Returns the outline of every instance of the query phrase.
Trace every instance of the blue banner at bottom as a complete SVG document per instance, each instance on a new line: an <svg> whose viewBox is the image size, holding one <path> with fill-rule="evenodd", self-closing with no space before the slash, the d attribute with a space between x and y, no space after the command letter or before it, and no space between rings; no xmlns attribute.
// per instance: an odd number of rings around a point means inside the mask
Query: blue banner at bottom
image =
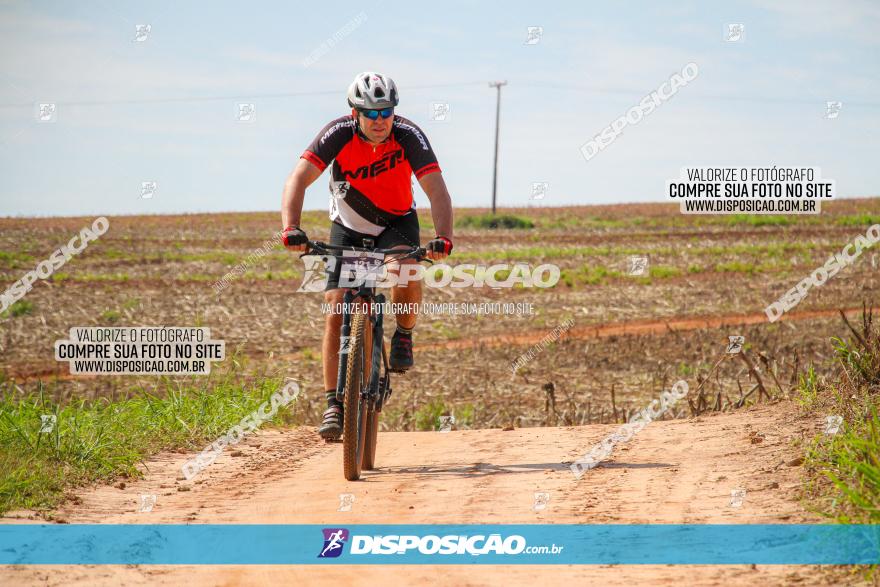
<svg viewBox="0 0 880 587"><path fill-rule="evenodd" d="M241 565L344 564L874 564L880 563L880 525L409 525L89 525L18 525L0 525L0 564L237 564Z"/></svg>

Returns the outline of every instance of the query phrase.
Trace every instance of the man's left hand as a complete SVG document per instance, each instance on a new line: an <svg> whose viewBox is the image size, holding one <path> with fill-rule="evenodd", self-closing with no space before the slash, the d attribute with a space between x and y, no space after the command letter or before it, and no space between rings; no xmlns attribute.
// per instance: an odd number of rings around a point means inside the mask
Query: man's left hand
<svg viewBox="0 0 880 587"><path fill-rule="evenodd" d="M427 253L427 257L432 260L441 260L447 257L451 252L453 248L453 244L451 240L443 236L438 236L427 243L426 247Z"/></svg>

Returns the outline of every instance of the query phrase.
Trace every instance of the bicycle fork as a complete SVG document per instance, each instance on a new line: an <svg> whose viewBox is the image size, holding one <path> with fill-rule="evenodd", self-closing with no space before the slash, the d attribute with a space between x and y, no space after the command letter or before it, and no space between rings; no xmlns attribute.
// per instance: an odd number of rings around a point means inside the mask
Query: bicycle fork
<svg viewBox="0 0 880 587"><path fill-rule="evenodd" d="M372 329L371 368L370 380L363 390L358 390L360 395L366 393L375 397L379 397L380 377L380 367L384 359L382 351L383 345L383 314L380 309L375 314L369 313L369 321ZM336 389L336 397L339 402L344 402L344 388L347 372L347 355L351 349L351 316L350 312L344 312L340 332L339 357L339 365ZM343 299L343 308L350 308L355 297L350 290L346 290ZM378 294L372 298L380 308L385 305L385 294ZM383 395L387 384L387 376L382 378ZM381 398L378 404L381 408Z"/></svg>

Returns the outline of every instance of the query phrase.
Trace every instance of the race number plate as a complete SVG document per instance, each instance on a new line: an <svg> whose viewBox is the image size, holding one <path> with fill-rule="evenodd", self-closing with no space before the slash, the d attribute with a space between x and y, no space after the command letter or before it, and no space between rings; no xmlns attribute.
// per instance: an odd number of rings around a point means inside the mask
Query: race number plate
<svg viewBox="0 0 880 587"><path fill-rule="evenodd" d="M343 252L339 286L344 287L354 287L363 284L370 286L381 280L384 274L384 254L380 253L353 251Z"/></svg>

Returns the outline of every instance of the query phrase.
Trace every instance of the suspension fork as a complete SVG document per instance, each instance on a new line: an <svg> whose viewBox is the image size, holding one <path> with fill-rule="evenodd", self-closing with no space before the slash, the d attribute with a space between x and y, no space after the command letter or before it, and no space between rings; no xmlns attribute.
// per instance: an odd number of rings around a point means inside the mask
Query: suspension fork
<svg viewBox="0 0 880 587"><path fill-rule="evenodd" d="M375 397L378 397L380 370L380 366L383 359L382 355L383 339L383 307L385 302L385 298L384 294L378 294L373 298L376 303L377 310L374 316L370 315L373 322L372 353L371 360L371 376L369 384L369 393Z"/></svg>
<svg viewBox="0 0 880 587"><path fill-rule="evenodd" d="M340 402L344 402L344 395L343 393L347 371L347 355L350 351L351 314L349 311L354 298L350 290L346 290L343 299L343 321L340 331L339 362L338 375L336 389L336 399Z"/></svg>
<svg viewBox="0 0 880 587"><path fill-rule="evenodd" d="M383 361L382 351L383 333L383 313L381 309L385 302L385 294L379 294L370 298L370 303L375 302L378 309L373 315L372 311L369 316L373 331L371 357L371 375L368 388L369 393L375 396L378 395L380 367ZM348 309L352 307L354 299L362 296L352 294L352 290L346 290L343 299L343 320L340 331L339 360L339 365L336 389L336 397L338 401L343 402L344 398L343 390L347 373L347 358L342 355L347 355L351 348L350 334L351 330L351 315Z"/></svg>

